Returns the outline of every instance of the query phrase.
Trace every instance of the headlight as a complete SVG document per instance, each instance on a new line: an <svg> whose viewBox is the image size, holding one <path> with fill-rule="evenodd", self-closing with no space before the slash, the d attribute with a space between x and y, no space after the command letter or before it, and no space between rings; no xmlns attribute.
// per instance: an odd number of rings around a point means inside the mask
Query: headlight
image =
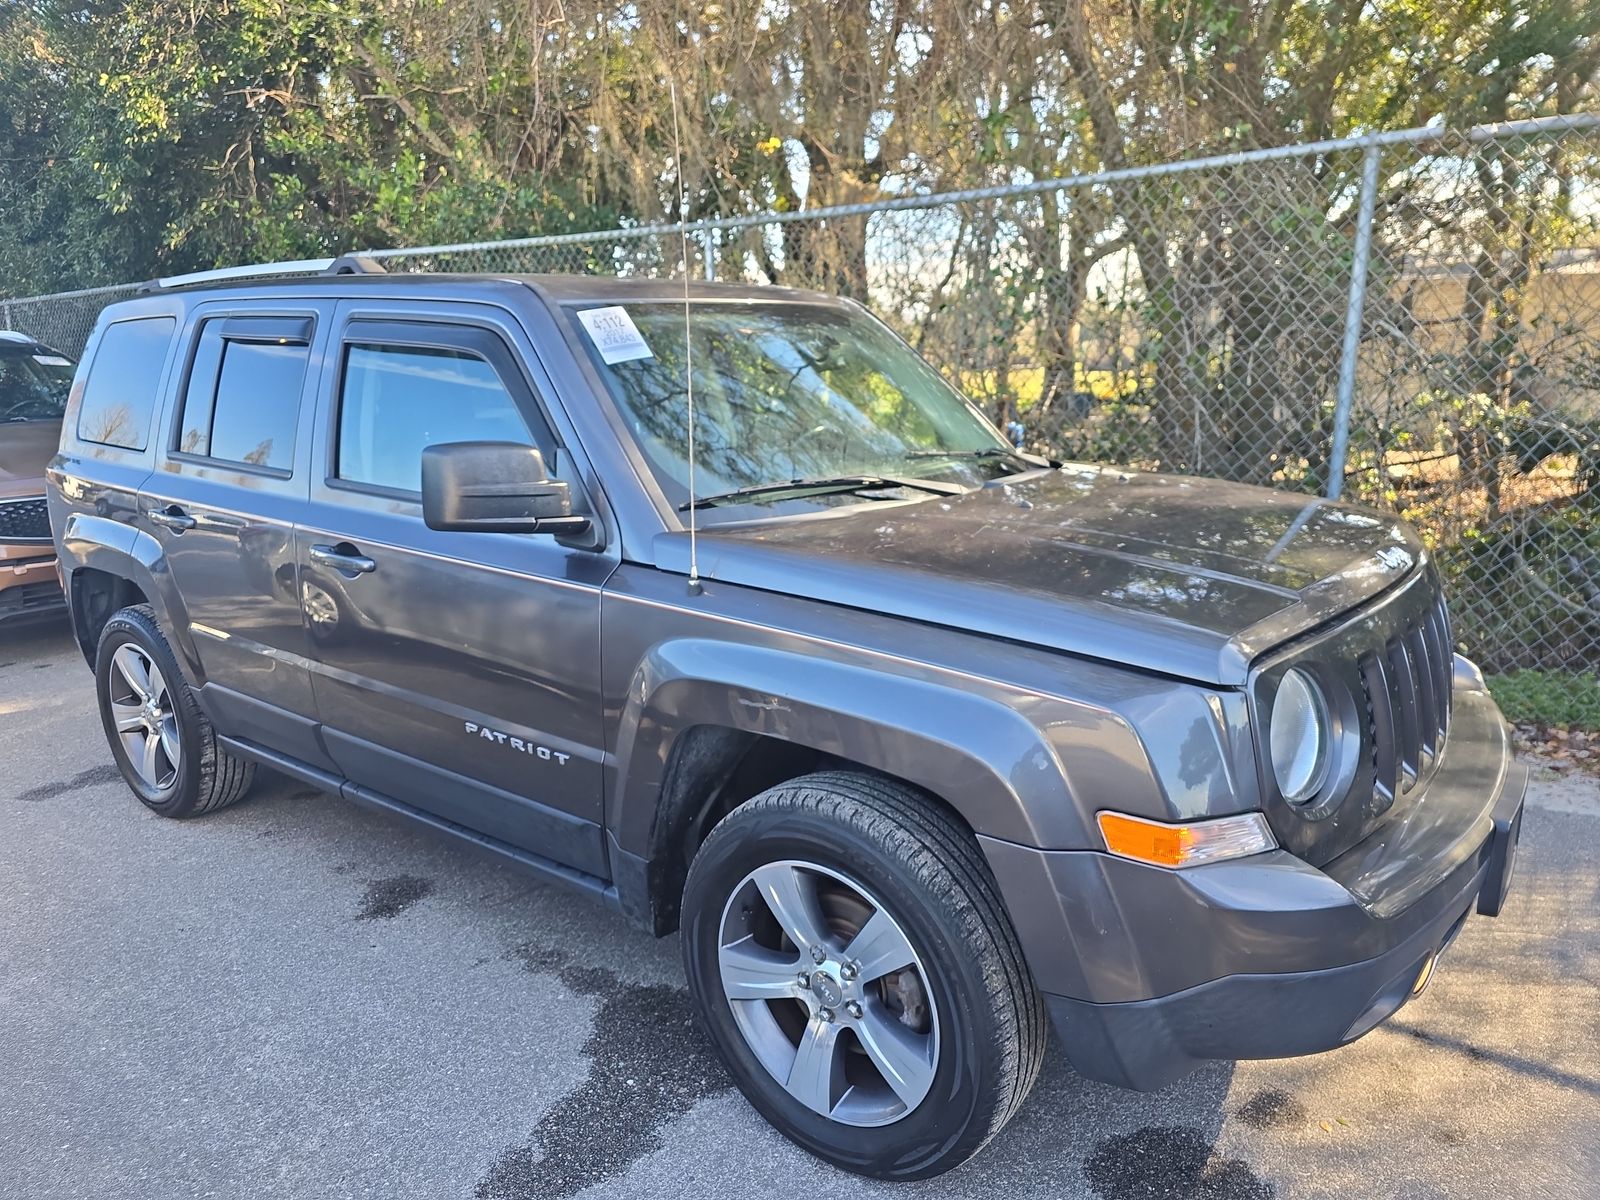
<svg viewBox="0 0 1600 1200"><path fill-rule="evenodd" d="M1323 787L1328 777L1332 731L1327 701L1317 683L1304 671L1294 667L1283 676L1272 704L1269 734L1270 757L1280 794L1291 803L1301 804L1311 800Z"/></svg>

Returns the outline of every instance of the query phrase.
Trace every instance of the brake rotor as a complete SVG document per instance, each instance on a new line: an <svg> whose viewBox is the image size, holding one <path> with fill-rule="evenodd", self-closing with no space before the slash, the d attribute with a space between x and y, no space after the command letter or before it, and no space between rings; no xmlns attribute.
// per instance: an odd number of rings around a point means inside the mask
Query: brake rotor
<svg viewBox="0 0 1600 1200"><path fill-rule="evenodd" d="M926 1034L931 1026L928 999L920 973L913 967L881 977L875 984L884 1003L906 1027L920 1034ZM856 894L840 887L819 886L818 899L830 931L841 945L847 945L872 917L875 910Z"/></svg>

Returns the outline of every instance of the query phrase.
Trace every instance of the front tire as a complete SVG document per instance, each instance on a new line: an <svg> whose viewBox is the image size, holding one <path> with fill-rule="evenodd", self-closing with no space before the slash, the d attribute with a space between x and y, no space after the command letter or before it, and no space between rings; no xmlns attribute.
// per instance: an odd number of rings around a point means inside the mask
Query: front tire
<svg viewBox="0 0 1600 1200"><path fill-rule="evenodd" d="M711 1038L745 1097L780 1131L816 1156L852 1172L896 1181L940 1175L976 1154L1015 1113L1037 1078L1046 1039L1045 1013L992 878L972 835L933 800L897 783L844 771L809 775L775 787L735 810L712 831L691 866L684 897L683 943L689 987Z"/></svg>
<svg viewBox="0 0 1600 1200"><path fill-rule="evenodd" d="M228 754L218 746L213 729L198 704L150 607L142 605L121 610L110 618L101 633L96 656L96 691L103 724L115 762L131 789L146 806L163 817L184 818L212 812L242 798L253 781L254 764Z"/></svg>

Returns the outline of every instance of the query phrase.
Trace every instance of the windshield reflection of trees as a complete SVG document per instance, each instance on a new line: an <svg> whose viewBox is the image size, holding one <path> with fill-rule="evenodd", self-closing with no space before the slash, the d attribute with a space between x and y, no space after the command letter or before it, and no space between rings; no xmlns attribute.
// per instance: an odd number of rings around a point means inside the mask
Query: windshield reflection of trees
<svg viewBox="0 0 1600 1200"><path fill-rule="evenodd" d="M917 451L978 448L998 444L994 433L935 372L895 339L869 323L831 312L796 316L701 309L691 324L695 389L697 490L702 494L775 481L854 474L906 473L909 455ZM665 308L632 313L655 357L606 367L619 403L659 476L687 488L687 400L684 385L682 312ZM938 467L932 463L918 466L919 474Z"/></svg>

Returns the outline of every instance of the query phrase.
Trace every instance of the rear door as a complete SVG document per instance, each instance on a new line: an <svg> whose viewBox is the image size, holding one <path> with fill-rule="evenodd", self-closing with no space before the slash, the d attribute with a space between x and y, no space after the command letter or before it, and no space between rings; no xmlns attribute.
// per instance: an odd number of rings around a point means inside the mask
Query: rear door
<svg viewBox="0 0 1600 1200"><path fill-rule="evenodd" d="M472 440L532 442L540 447L555 476L572 482L577 512L585 508L566 448L557 445L538 393L524 334L502 310L467 303L430 305L423 320L415 307L351 301L342 303L320 403L310 504L303 523L301 593L318 663L315 688L325 744L341 771L360 788L595 875L606 872L601 840L603 742L598 663L600 588L613 566L612 557L540 535L439 532L424 525L420 500L420 453L427 445Z"/></svg>
<svg viewBox="0 0 1600 1200"><path fill-rule="evenodd" d="M328 770L331 765L315 737L316 708L309 675L310 642L301 615L294 527L307 500L313 406L321 347L329 337L333 303L242 302L206 304L198 309L183 346L185 366L155 467L140 496L143 522L157 537L185 607L200 667L202 699L220 729Z"/></svg>

